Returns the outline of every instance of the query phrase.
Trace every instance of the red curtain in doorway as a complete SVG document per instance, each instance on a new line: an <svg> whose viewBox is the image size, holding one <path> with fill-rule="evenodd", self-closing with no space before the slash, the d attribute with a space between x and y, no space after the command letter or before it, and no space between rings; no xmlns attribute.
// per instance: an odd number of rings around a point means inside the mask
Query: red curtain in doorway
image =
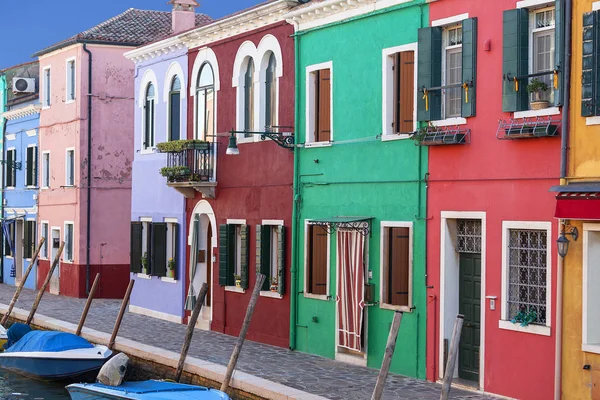
<svg viewBox="0 0 600 400"><path fill-rule="evenodd" d="M354 231L338 231L337 240L337 267L338 275L337 292L338 322L338 345L358 352L362 351L361 344L361 338L364 302L364 238L361 233Z"/></svg>

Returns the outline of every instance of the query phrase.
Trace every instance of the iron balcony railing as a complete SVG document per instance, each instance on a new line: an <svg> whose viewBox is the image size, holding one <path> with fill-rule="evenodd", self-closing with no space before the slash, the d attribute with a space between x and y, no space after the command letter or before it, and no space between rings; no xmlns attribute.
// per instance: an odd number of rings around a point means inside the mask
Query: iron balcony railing
<svg viewBox="0 0 600 400"><path fill-rule="evenodd" d="M166 176L169 183L184 182L215 182L216 151L217 147L216 143L205 142L179 151L171 151L167 153L167 165L162 174Z"/></svg>

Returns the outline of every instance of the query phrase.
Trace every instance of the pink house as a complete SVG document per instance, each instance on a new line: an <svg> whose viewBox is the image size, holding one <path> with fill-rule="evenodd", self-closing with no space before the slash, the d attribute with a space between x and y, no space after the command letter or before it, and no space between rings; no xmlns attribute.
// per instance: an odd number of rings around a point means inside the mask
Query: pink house
<svg viewBox="0 0 600 400"><path fill-rule="evenodd" d="M130 9L95 27L45 49L36 54L39 58L42 109L39 134L40 174L38 206L39 218L38 236L47 238L47 244L41 255L38 272L38 288L45 279L62 241L66 243L59 264L51 278L50 292L76 297L85 296L98 272L102 275L97 297L111 298L122 296L129 281L131 186L132 163L134 156L134 63L124 57L124 53L135 47L166 37L172 33L171 13Z"/></svg>

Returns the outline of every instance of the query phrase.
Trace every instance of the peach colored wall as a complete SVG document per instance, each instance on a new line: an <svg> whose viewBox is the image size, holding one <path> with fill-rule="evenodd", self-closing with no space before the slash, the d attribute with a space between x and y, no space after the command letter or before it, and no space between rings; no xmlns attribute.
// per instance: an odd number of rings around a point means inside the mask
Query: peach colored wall
<svg viewBox="0 0 600 400"><path fill-rule="evenodd" d="M133 157L133 101L134 94L133 63L123 57L123 53L132 48L125 47L90 45L89 50L93 53L92 128L92 191L91 264L129 264L129 227L131 196L131 165ZM62 239L64 221L74 221L74 264L85 264L86 237L87 163L87 130L88 56L81 45L76 45L40 58L40 68L51 65L51 79L52 105L41 112L40 155L47 150L51 150L51 189L39 192L39 220L49 221L49 226L60 226ZM76 102L66 105L66 59L76 56ZM66 151L67 147L75 147L75 188L60 188L65 182L65 169Z"/></svg>

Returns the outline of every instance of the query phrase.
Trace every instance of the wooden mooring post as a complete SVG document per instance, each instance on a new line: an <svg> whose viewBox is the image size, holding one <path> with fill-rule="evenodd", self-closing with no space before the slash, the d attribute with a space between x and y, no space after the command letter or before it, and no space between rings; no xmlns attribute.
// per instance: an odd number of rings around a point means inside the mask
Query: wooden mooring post
<svg viewBox="0 0 600 400"><path fill-rule="evenodd" d="M224 380L220 389L222 392L226 392L229 386L233 372L236 366L239 355L247 334L255 307L258 300L261 289L266 277L262 274L257 274L256 282L247 310L243 324L227 368Z"/></svg>
<svg viewBox="0 0 600 400"><path fill-rule="evenodd" d="M458 346L459 346L462 328L464 321L464 315L459 314L456 319L451 340L450 349L445 372L441 391L440 400L448 400L449 394L451 388L453 376L455 368L456 361L458 357Z"/></svg>
<svg viewBox="0 0 600 400"><path fill-rule="evenodd" d="M31 271L37 260L39 254L44 243L46 239L42 237L37 248L25 273L21 280L10 303L7 311L0 322L0 325L4 326L8 320L13 309L18 299L28 277Z"/></svg>
<svg viewBox="0 0 600 400"><path fill-rule="evenodd" d="M135 282L134 280L130 280L129 284L122 302L120 310L110 339L108 345L108 349L113 350L118 332L129 300Z"/></svg>
<svg viewBox="0 0 600 400"><path fill-rule="evenodd" d="M396 344L398 334L403 314L401 311L395 311L387 342L384 357L371 400L380 400L382 395L385 384L389 371Z"/></svg>
<svg viewBox="0 0 600 400"><path fill-rule="evenodd" d="M93 299L94 297L99 283L100 273L97 273L91 289L79 322L75 335L79 336L80 335L86 319Z"/></svg>
<svg viewBox="0 0 600 400"><path fill-rule="evenodd" d="M62 241L57 254L49 271L47 275L46 279L44 283L38 292L37 296L32 306L32 308L26 322L29 326L36 312L42 297L44 293L50 282L53 273L58 264L63 251L65 245L65 241Z"/></svg>
<svg viewBox="0 0 600 400"><path fill-rule="evenodd" d="M185 360L187 356L193 335L195 330L195 326L206 297L208 290L208 283L203 283L198 297L191 316L190 320L188 321L188 325L186 334L182 348L178 365L175 376L175 381L179 383L184 368Z"/></svg>

